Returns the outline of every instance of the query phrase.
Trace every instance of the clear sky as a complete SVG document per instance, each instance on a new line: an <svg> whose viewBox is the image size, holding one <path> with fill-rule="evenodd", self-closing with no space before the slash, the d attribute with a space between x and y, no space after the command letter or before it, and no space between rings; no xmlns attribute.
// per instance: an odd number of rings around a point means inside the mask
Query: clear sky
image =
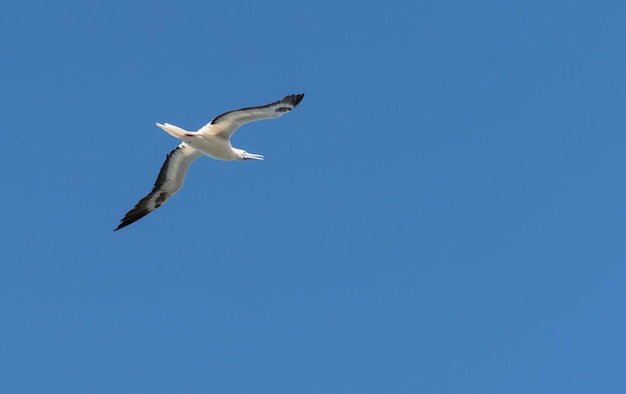
<svg viewBox="0 0 626 394"><path fill-rule="evenodd" d="M626 1L325 1L7 1L0 5L0 118L2 122L0 286L0 393L626 393L626 157ZM301 105L280 119L249 124L234 134L233 145L265 156L265 161L220 162L204 157L192 164L184 189L153 214L115 233L120 218L151 188L166 155L178 142L154 125L165 121L193 131L226 110L269 103L292 93L306 93Z"/></svg>

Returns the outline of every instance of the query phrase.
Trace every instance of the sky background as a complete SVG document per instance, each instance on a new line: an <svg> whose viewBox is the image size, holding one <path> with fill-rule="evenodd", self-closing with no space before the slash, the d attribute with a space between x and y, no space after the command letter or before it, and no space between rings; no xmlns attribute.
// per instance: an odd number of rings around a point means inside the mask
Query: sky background
<svg viewBox="0 0 626 394"><path fill-rule="evenodd" d="M387 1L381 2L307 1L34 1L4 1L0 7L1 232L0 259L0 393L626 393L626 225L626 75L626 1ZM166 155L178 142L154 125L165 121L194 131L224 111L272 102L292 93L306 93L301 105L281 119L245 125L233 138L233 145L265 156L265 161L221 162L202 157L190 168L184 189L160 209L121 231L112 232L125 212L150 191Z"/></svg>

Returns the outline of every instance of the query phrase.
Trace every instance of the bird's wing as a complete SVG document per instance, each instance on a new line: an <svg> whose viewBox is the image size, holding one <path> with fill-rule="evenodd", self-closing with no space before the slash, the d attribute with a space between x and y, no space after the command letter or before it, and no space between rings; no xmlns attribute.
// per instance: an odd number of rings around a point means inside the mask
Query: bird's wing
<svg viewBox="0 0 626 394"><path fill-rule="evenodd" d="M183 142L168 154L151 192L140 200L122 219L115 231L127 226L142 218L159 207L182 188L185 176L190 164L203 154Z"/></svg>
<svg viewBox="0 0 626 394"><path fill-rule="evenodd" d="M304 94L288 95L280 100L266 105L254 107L249 107L231 111L222 114L218 116L198 131L200 133L216 136L229 139L232 135L240 126L253 121L276 118L290 111L298 105L303 98Z"/></svg>

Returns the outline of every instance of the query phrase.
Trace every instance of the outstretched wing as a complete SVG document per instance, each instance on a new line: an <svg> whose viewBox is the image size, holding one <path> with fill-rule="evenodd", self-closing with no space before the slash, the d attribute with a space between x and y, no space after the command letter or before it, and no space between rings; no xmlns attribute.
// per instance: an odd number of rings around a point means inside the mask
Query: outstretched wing
<svg viewBox="0 0 626 394"><path fill-rule="evenodd" d="M197 132L229 139L232 135L240 126L253 121L276 118L292 110L300 103L303 98L304 94L288 95L280 100L266 105L254 107L249 107L227 112L218 116L209 123Z"/></svg>
<svg viewBox="0 0 626 394"><path fill-rule="evenodd" d="M122 219L115 231L127 226L142 218L159 207L182 188L185 176L190 164L203 154L183 142L168 154L151 192L140 200Z"/></svg>

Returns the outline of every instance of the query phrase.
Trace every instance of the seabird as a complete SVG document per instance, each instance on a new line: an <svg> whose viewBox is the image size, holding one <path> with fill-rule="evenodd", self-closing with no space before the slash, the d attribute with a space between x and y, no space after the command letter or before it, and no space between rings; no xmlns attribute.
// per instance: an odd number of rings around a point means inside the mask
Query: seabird
<svg viewBox="0 0 626 394"><path fill-rule="evenodd" d="M249 107L223 113L204 126L196 132L191 132L167 123L156 125L166 132L182 141L178 146L167 155L151 192L140 200L121 220L115 231L125 227L142 218L162 205L182 188L186 173L192 162L204 154L214 159L230 161L235 160L264 160L262 155L249 153L244 150L233 148L230 142L230 138L239 127L247 123L260 120L277 118L294 109L303 99L304 94L288 95L280 100L263 106Z"/></svg>

